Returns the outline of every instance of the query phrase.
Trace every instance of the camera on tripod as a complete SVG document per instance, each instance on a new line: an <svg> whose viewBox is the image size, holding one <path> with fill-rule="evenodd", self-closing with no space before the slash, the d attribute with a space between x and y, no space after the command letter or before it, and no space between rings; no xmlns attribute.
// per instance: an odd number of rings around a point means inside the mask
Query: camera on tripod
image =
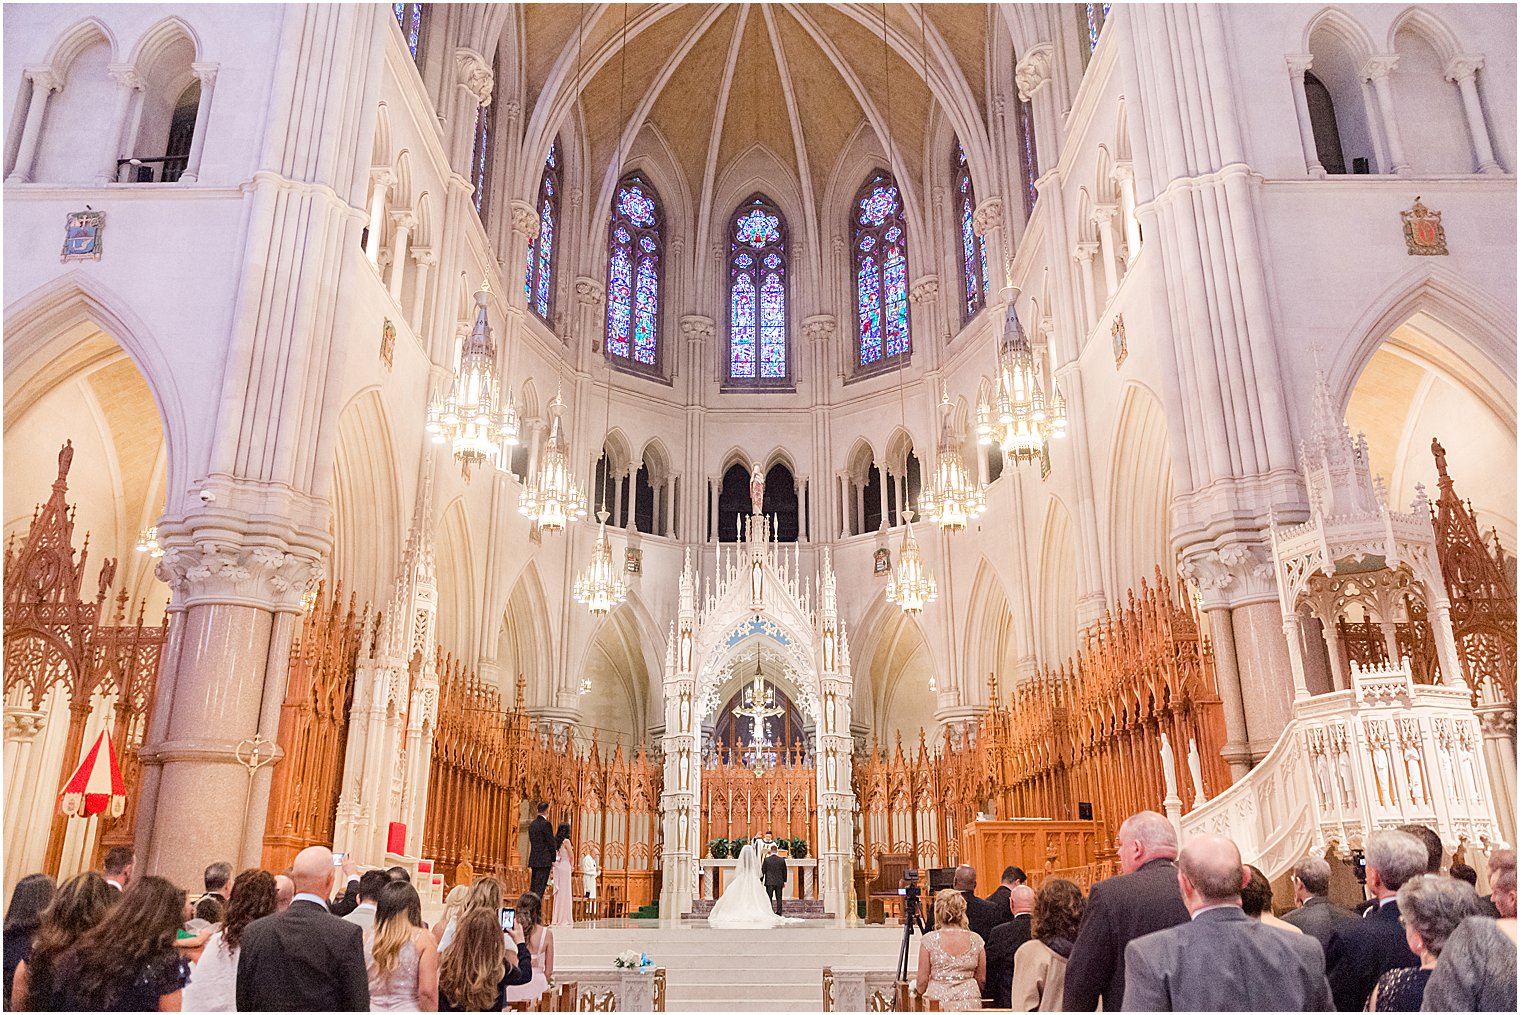
<svg viewBox="0 0 1520 1015"><path fill-rule="evenodd" d="M900 949L898 964L898 979L902 981L907 979L909 940L916 927L921 931L925 929L919 911L919 904L921 893L919 882L919 871L915 869L904 870L902 877L903 886L898 889L898 894L903 897L903 938Z"/></svg>

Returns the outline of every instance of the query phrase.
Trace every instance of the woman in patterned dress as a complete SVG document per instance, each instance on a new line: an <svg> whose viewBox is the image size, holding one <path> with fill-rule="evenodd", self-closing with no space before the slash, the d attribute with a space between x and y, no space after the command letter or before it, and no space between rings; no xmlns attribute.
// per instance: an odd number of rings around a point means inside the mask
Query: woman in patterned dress
<svg viewBox="0 0 1520 1015"><path fill-rule="evenodd" d="M967 921L965 898L954 889L944 889L937 893L934 900L935 931L925 934L920 948L916 987L926 1000L936 1000L945 1011L972 1011L981 1009L981 994L986 975L986 958L984 944L980 936L970 931Z"/></svg>

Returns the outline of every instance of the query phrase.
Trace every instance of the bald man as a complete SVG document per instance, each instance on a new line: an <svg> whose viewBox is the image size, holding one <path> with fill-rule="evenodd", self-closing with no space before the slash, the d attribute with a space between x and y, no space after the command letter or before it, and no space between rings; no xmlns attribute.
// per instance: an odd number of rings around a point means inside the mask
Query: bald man
<svg viewBox="0 0 1520 1015"><path fill-rule="evenodd" d="M236 998L239 1011L368 1011L370 1002L361 927L331 914L327 908L336 870L330 849L316 845L299 852L289 874L296 894L287 909L254 921L243 932L237 972Z"/></svg>
<svg viewBox="0 0 1520 1015"><path fill-rule="evenodd" d="M1018 949L1031 938L1032 916L1036 895L1033 889L1024 884L1018 884L1011 887L1008 895L1010 918L994 927L986 944L986 978L983 991L984 999L994 1002L991 1007L1006 1009L1011 1008L1011 987L1014 970L1014 957Z"/></svg>
<svg viewBox="0 0 1520 1015"><path fill-rule="evenodd" d="M1190 922L1141 937L1128 944L1125 956L1126 981L1122 1008L1126 1011L1334 1011L1334 1005L1325 973L1324 954L1319 942L1310 935L1287 932L1256 921L1241 909L1241 891L1248 877L1237 848L1228 838L1203 834L1190 840L1179 856L1177 876L1180 894L1190 914Z"/></svg>
<svg viewBox="0 0 1520 1015"><path fill-rule="evenodd" d="M295 889L293 881L286 875L281 874L275 876L276 894L276 912L283 912L288 909L295 895Z"/></svg>

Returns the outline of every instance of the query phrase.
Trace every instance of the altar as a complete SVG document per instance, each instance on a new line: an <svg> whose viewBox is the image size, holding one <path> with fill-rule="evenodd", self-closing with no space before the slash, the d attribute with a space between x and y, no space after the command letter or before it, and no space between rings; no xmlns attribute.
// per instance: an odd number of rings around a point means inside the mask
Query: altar
<svg viewBox="0 0 1520 1015"><path fill-rule="evenodd" d="M813 858L797 859L787 857L788 879L782 893L783 899L818 898L816 875L817 860ZM730 883L738 863L737 859L721 859L705 858L700 861L700 898L716 900Z"/></svg>

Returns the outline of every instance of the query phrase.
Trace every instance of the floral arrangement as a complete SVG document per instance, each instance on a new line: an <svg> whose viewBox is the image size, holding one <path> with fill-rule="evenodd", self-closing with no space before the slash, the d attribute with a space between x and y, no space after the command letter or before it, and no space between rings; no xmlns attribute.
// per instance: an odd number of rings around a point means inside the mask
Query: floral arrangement
<svg viewBox="0 0 1520 1015"><path fill-rule="evenodd" d="M720 837L712 840L709 844L709 848L710 856L714 859L727 859L730 855L730 848L731 844L729 839Z"/></svg>
<svg viewBox="0 0 1520 1015"><path fill-rule="evenodd" d="M653 962L645 953L629 949L618 954L615 958L613 963L615 968L635 970L645 972L653 966Z"/></svg>

